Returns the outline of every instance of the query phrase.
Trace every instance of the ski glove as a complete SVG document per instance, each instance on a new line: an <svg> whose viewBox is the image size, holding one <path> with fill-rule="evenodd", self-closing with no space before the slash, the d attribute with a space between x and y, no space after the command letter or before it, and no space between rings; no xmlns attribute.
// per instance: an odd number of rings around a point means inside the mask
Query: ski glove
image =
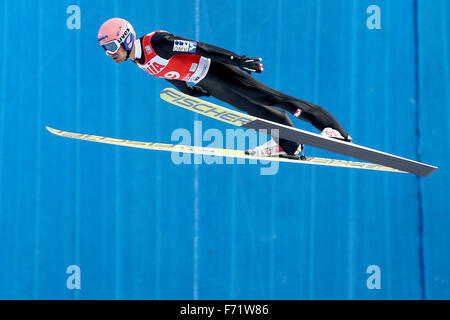
<svg viewBox="0 0 450 320"><path fill-rule="evenodd" d="M264 70L264 65L259 61L262 61L262 58L251 58L244 55L244 56L241 57L238 67L245 71L247 71L250 75L252 71L253 72L260 73Z"/></svg>

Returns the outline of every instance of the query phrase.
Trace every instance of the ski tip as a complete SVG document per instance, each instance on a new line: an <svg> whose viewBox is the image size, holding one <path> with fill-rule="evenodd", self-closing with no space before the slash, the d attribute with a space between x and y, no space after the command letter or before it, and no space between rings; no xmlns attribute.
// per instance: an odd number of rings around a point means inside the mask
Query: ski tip
<svg viewBox="0 0 450 320"><path fill-rule="evenodd" d="M422 175L423 177L427 177L429 176L439 168L440 167L434 166L430 166L431 169L429 171Z"/></svg>
<svg viewBox="0 0 450 320"><path fill-rule="evenodd" d="M57 134L59 130L53 128L48 126L45 126L45 127L47 130L48 131L53 134Z"/></svg>

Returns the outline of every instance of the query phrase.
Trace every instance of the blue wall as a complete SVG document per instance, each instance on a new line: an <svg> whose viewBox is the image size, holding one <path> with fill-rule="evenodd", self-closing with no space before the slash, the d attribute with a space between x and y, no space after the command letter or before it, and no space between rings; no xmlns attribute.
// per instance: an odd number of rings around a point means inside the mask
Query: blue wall
<svg viewBox="0 0 450 320"><path fill-rule="evenodd" d="M252 2L243 0L65 1L5 0L0 5L1 26L4 33L0 64L0 299L438 299L450 299L449 149L450 145L450 0L405 0L288 0ZM264 57L266 69L256 78L284 92L326 107L347 129L357 143L439 166L439 170L429 177L282 164L277 175L260 176L261 165L174 165L170 153L118 147L58 138L46 132L45 125L64 130L146 141L169 142L174 128L192 129L194 119L202 120L203 128L231 129L226 125L161 102L158 92L169 84L141 71L131 63L116 65L96 43L97 30L104 20L117 16L131 20L139 36L159 29L220 46L241 54ZM68 30L66 7L76 3L81 9L81 30ZM81 290L68 290L66 269L70 264L81 267ZM374 4L381 8L381 30L368 30L366 7ZM381 270L381 290L368 290L366 268L376 264ZM298 127L315 131L310 125L296 120ZM324 152L307 149L308 154L330 156Z"/></svg>

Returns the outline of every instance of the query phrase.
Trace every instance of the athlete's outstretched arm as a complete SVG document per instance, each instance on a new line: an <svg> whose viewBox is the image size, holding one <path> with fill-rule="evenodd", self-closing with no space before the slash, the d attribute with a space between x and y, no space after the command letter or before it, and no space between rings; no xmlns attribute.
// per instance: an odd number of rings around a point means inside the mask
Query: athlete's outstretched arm
<svg viewBox="0 0 450 320"><path fill-rule="evenodd" d="M199 85L197 85L193 86L186 82L187 81L179 80L174 80L164 79L166 80L172 84L178 89L182 92L191 96L197 97L206 96L210 96L210 93L208 92Z"/></svg>
<svg viewBox="0 0 450 320"><path fill-rule="evenodd" d="M259 73L263 71L264 68L261 62L262 58L252 58L245 56L240 56L227 50L201 42L194 41L184 38L176 36L168 32L157 32L152 39L152 46L158 55L166 59L170 59L175 54L190 54L195 53L207 58L220 62L240 67L242 69L248 72L255 72Z"/></svg>

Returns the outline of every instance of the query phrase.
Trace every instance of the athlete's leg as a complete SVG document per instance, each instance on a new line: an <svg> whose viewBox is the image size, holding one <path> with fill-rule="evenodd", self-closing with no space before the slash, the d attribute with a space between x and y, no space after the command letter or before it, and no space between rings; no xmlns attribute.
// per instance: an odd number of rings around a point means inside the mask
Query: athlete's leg
<svg viewBox="0 0 450 320"><path fill-rule="evenodd" d="M348 134L335 118L327 111L320 106L298 99L275 90L271 88L247 74L235 68L223 64L213 63L211 70L212 74L216 74L224 79L229 87L229 90L233 90L238 95L245 98L252 103L259 105L275 107L279 107L295 115L299 108L301 110L300 119L310 123L321 131L326 127L330 127L340 132L343 137L347 138Z"/></svg>
<svg viewBox="0 0 450 320"><path fill-rule="evenodd" d="M286 125L294 127L293 123L285 111L280 110L269 106L256 103L252 101L249 101L247 97L241 93L235 82L234 73L227 70L229 67L225 65L212 63L212 68L205 79L202 80L199 84L216 98L229 104L244 112L257 117ZM299 144L291 141L274 137L275 141L282 147L287 154L294 154L298 148Z"/></svg>

